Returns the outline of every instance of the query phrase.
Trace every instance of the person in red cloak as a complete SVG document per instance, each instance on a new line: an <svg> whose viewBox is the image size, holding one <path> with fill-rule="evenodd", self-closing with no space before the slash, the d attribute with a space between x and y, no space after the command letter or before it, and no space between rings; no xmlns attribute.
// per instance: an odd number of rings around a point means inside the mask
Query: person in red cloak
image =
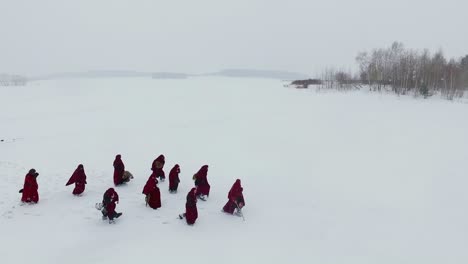
<svg viewBox="0 0 468 264"><path fill-rule="evenodd" d="M86 176L83 165L79 164L77 168L72 175L66 185L67 186L72 184L75 183L75 187L72 193L75 195L79 195L83 193L85 189L85 184L87 184L86 180Z"/></svg>
<svg viewBox="0 0 468 264"><path fill-rule="evenodd" d="M114 223L114 218L119 218L122 214L123 213L118 213L115 211L116 205L119 201L119 197L117 193L114 189L115 188L110 188L104 193L103 197L102 208L103 220L109 219L109 223Z"/></svg>
<svg viewBox="0 0 468 264"><path fill-rule="evenodd" d="M153 161L152 165L151 170L156 173L156 177L157 177L162 181L166 180L165 179L165 173L163 170L163 168L165 164L165 159L164 155L160 155Z"/></svg>
<svg viewBox="0 0 468 264"><path fill-rule="evenodd" d="M209 165L203 165L195 175L194 173L193 179L195 180L195 184L197 191L196 196L197 194L197 197L203 200L205 200L205 196L209 196L210 189L210 185L207 180L208 166Z"/></svg>
<svg viewBox="0 0 468 264"><path fill-rule="evenodd" d="M125 167L125 166L122 160L121 159L121 154L117 155L113 163L114 169L114 175L113 180L114 178L114 183L116 186L124 183L129 181L129 179L124 179Z"/></svg>
<svg viewBox="0 0 468 264"><path fill-rule="evenodd" d="M38 203L39 199L38 188L37 178L39 174L40 173L37 173L35 169L30 169L28 173L26 174L23 188L18 192L22 193L22 196L21 201L27 203Z"/></svg>
<svg viewBox="0 0 468 264"><path fill-rule="evenodd" d="M147 181L142 192L142 193L146 195L146 204L150 206L151 208L156 209L161 207L161 204L160 191L157 185L158 181L155 172L153 172Z"/></svg>
<svg viewBox="0 0 468 264"><path fill-rule="evenodd" d="M234 214L235 209L236 209L239 214L241 210L245 205L245 201L243 195L243 188L241 187L241 183L240 179L237 179L230 190L228 194L228 201L223 208L223 211L230 214Z"/></svg>
<svg viewBox="0 0 468 264"><path fill-rule="evenodd" d="M182 219L185 217L188 225L193 225L198 217L198 213L196 204L197 202L196 192L197 192L196 188L192 188L190 192L187 194L186 203L186 212L182 214L179 215L179 218Z"/></svg>
<svg viewBox="0 0 468 264"><path fill-rule="evenodd" d="M171 170L169 174L169 192L172 193L176 193L177 191L180 180L179 178L180 168L178 164L176 164Z"/></svg>

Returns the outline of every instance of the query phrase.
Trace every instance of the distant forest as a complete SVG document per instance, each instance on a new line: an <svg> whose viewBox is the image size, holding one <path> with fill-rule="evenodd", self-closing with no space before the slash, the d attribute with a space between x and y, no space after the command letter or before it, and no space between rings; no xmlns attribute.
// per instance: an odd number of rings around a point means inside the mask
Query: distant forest
<svg viewBox="0 0 468 264"><path fill-rule="evenodd" d="M432 54L427 50L419 51L415 50L405 49L403 44L395 41L389 48L381 48L358 53L356 59L359 69L357 73L352 73L344 70L326 69L318 79L298 80L291 83L300 88L306 88L310 85L317 85L321 88L342 89L358 89L365 85L370 89L376 91L389 90L397 94L412 94L426 97L436 94L440 94L444 97L450 99L463 96L463 94L468 88L468 55L457 59L446 59L441 51Z"/></svg>
<svg viewBox="0 0 468 264"><path fill-rule="evenodd" d="M0 74L0 86L22 86L26 84L27 83L27 79L25 76L17 75Z"/></svg>

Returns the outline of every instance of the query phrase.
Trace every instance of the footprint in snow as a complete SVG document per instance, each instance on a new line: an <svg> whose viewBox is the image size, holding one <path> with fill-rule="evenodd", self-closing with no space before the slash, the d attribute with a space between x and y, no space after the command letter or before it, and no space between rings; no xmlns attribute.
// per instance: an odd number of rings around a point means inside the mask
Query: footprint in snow
<svg viewBox="0 0 468 264"><path fill-rule="evenodd" d="M10 219L13 217L13 211L11 210L9 210L2 214L3 217Z"/></svg>

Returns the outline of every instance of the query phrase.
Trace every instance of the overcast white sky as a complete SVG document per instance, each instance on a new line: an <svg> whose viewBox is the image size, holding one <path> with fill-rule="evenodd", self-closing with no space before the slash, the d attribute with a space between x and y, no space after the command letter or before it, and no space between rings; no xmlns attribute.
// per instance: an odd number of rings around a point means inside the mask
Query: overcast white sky
<svg viewBox="0 0 468 264"><path fill-rule="evenodd" d="M293 71L312 74L327 66L354 67L354 58L359 51L388 46L395 40L403 42L406 47L418 49L427 48L433 51L441 48L448 57L458 57L468 54L468 0L446 0L442 1L424 0L328 0L324 1L296 0L124 0L0 0L0 73L18 73L31 75L58 72L104 70L171 71L193 73L211 72L226 68L244 68Z"/></svg>

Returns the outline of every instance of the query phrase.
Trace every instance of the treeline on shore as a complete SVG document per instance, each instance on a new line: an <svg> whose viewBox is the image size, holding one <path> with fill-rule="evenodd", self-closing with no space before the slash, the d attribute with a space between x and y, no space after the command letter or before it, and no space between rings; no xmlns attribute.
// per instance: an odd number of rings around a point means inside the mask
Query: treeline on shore
<svg viewBox="0 0 468 264"><path fill-rule="evenodd" d="M394 42L390 47L375 49L358 53L356 57L356 62L359 70L354 73L349 71L339 70L331 68L324 70L319 78L293 81L292 84L299 88L306 88L310 85L316 85L320 88L341 89L361 89L364 85L374 91L389 90L397 94L412 94L427 97L435 94L439 94L446 98L451 99L458 97L462 97L464 92L468 89L468 55L457 59L452 58L450 59L445 58L442 51L438 51L432 54L427 50L421 51L406 49L402 43Z"/></svg>
<svg viewBox="0 0 468 264"><path fill-rule="evenodd" d="M0 74L0 86L21 86L26 85L27 81L27 79L25 76L17 75L4 74Z"/></svg>

